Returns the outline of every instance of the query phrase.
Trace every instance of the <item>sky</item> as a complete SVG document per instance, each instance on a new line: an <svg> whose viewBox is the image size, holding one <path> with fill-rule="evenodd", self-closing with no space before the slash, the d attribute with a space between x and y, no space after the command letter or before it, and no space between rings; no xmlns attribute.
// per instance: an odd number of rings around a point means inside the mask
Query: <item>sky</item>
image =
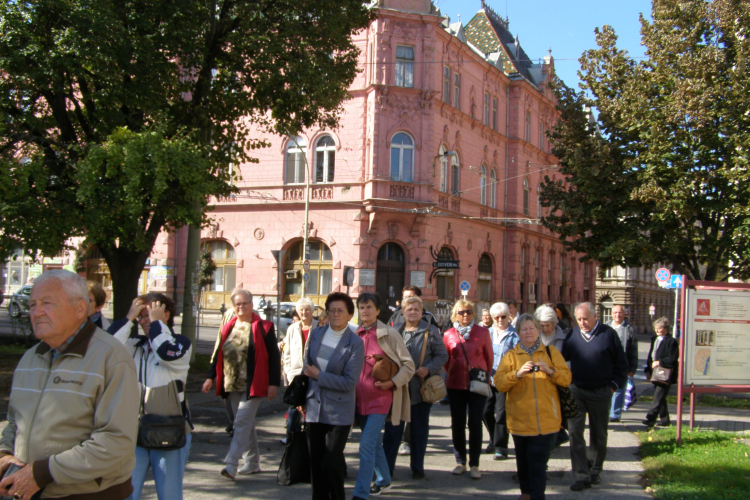
<svg viewBox="0 0 750 500"><path fill-rule="evenodd" d="M521 46L534 63L543 58L551 47L557 73L568 86L578 88L579 80L577 74L580 66L578 59L587 50L596 47L594 29L607 24L613 26L618 37L618 48L627 50L632 57L643 57L644 50L640 43L640 25L639 16L642 12L650 20L651 0L487 0L486 4L503 18L509 17L509 29L514 36L518 35ZM451 23L458 22L458 15L465 26L481 7L481 0L433 0L440 8L442 15L450 17Z"/></svg>

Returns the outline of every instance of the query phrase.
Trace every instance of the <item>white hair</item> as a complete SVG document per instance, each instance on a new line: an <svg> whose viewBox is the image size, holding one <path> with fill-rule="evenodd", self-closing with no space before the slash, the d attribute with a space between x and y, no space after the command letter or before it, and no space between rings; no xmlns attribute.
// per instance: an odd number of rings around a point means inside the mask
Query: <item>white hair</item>
<svg viewBox="0 0 750 500"><path fill-rule="evenodd" d="M303 308L307 307L311 309L312 310L314 310L314 304L310 298L304 297L305 298L301 298L296 302L295 309L296 309L298 313Z"/></svg>
<svg viewBox="0 0 750 500"><path fill-rule="evenodd" d="M252 304L253 297L252 293L247 290L243 289L236 289L232 294L230 298L231 303L234 305L234 297L240 294L245 294L249 302Z"/></svg>
<svg viewBox="0 0 750 500"><path fill-rule="evenodd" d="M558 319L555 310L551 307L546 305L542 305L536 309L534 315L538 321L543 322L548 322L557 325Z"/></svg>
<svg viewBox="0 0 750 500"><path fill-rule="evenodd" d="M594 305L590 302L580 302L582 303L578 303L575 307L574 312L576 312L580 309L584 308L588 309L590 315L596 317L596 309Z"/></svg>
<svg viewBox="0 0 750 500"><path fill-rule="evenodd" d="M506 315L510 315L509 307L506 303L502 302L497 302L491 306L490 310L490 314L492 318L505 314Z"/></svg>
<svg viewBox="0 0 750 500"><path fill-rule="evenodd" d="M88 288L85 280L77 274L67 270L59 269L52 269L43 273L34 280L33 289L41 286L49 280L56 280L60 283L61 287L71 302L75 302L79 300L85 301L88 307L89 298L88 295Z"/></svg>

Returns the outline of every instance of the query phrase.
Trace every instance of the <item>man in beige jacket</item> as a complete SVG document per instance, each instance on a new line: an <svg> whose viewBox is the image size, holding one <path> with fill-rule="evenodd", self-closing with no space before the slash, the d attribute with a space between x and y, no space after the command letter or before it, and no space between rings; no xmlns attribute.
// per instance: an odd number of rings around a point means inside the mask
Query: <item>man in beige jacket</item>
<svg viewBox="0 0 750 500"><path fill-rule="evenodd" d="M89 500L122 500L132 493L131 474L134 467L139 403L140 399L134 361L120 342L94 325L88 318L88 293L85 281L71 271L53 270L44 273L36 280L29 299L30 317L35 335L41 342L25 353L15 371L11 390L7 425L0 438L0 471L4 472L12 464L23 466L20 470L0 481L0 494L28 500L42 489L41 497L54 499L85 496Z"/></svg>

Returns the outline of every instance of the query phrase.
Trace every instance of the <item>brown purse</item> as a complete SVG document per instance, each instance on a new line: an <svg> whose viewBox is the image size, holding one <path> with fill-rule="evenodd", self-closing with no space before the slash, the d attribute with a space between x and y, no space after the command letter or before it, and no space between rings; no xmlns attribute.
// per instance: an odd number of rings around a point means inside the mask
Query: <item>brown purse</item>
<svg viewBox="0 0 750 500"><path fill-rule="evenodd" d="M368 357L376 360L375 361L372 371L372 377L381 382L386 382L391 380L399 371L399 366L387 356L376 354Z"/></svg>

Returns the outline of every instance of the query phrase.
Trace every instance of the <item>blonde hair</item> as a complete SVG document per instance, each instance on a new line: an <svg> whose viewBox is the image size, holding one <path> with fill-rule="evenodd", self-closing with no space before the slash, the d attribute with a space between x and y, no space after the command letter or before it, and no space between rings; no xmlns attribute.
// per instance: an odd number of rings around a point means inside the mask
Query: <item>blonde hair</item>
<svg viewBox="0 0 750 500"><path fill-rule="evenodd" d="M402 301L401 305L402 311L406 309L407 306L414 304L418 304L420 308L424 311L424 306L423 302L421 298L417 296L411 296L409 297L403 298Z"/></svg>
<svg viewBox="0 0 750 500"><path fill-rule="evenodd" d="M457 313L461 310L465 309L467 307L471 309L473 314L475 313L475 304L471 301L467 299L458 299L455 303L452 309L451 314L451 321L453 322L457 321L458 315Z"/></svg>

